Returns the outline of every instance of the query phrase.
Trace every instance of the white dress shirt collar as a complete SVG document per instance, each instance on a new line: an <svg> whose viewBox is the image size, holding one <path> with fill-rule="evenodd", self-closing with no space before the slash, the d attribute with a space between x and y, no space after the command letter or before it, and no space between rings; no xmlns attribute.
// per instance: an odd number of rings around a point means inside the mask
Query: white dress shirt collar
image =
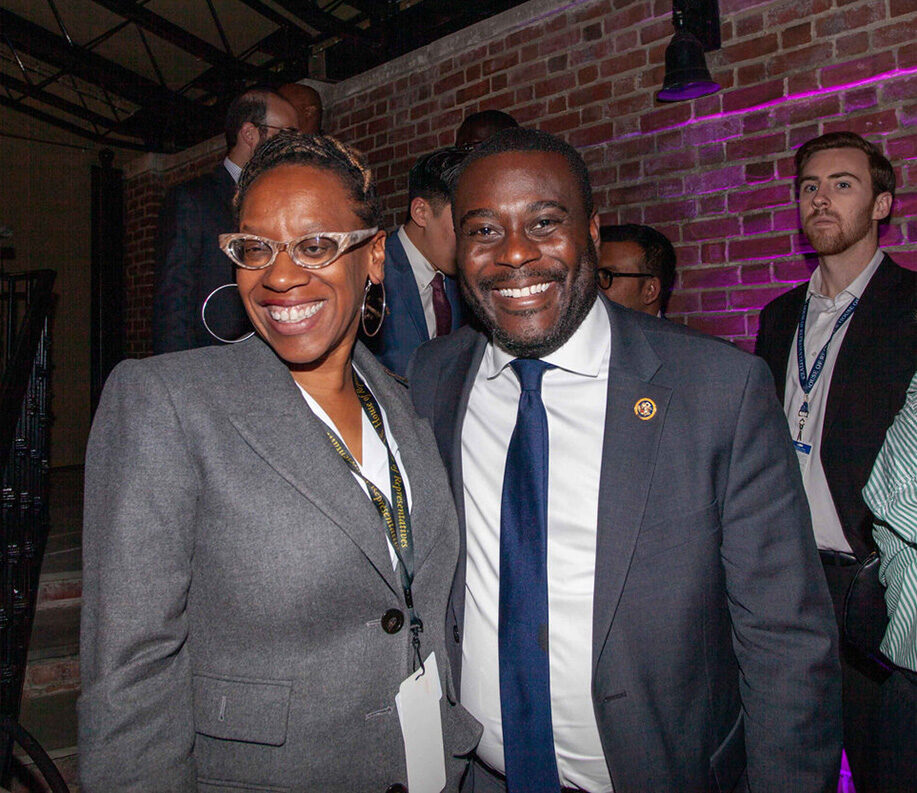
<svg viewBox="0 0 917 793"><path fill-rule="evenodd" d="M238 184L243 169L235 163L227 156L222 163L235 183Z"/></svg>
<svg viewBox="0 0 917 793"><path fill-rule="evenodd" d="M438 271L433 266L413 243L410 239L403 225L398 230L397 235L405 251L413 273L420 293L429 286Z"/></svg>
<svg viewBox="0 0 917 793"><path fill-rule="evenodd" d="M861 273L844 289L839 292L833 300L825 295L823 289L823 274L821 264L816 268L810 279L807 291L807 298L812 297L822 298L834 302L841 298L845 293L850 297L861 298L866 287L884 258L884 254L881 249L877 249L873 257Z"/></svg>
<svg viewBox="0 0 917 793"><path fill-rule="evenodd" d="M594 378L599 375L610 344L609 324L605 307L597 298L585 319L570 338L558 349L541 359L566 371ZM488 380L496 377L516 357L490 341L485 350L482 366Z"/></svg>

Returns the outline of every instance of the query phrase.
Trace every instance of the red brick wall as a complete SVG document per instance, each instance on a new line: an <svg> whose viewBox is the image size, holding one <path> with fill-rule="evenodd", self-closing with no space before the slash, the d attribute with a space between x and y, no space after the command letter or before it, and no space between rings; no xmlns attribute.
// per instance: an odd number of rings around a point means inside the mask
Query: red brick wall
<svg viewBox="0 0 917 793"><path fill-rule="evenodd" d="M669 317L751 347L757 327L757 312L767 301L810 275L811 252L799 231L792 191L792 152L800 143L825 131L850 128L883 145L896 167L899 187L892 223L885 227L880 240L899 262L917 269L917 15L913 0L720 0L723 47L706 58L722 92L690 102L662 105L653 99L663 80L663 53L672 33L670 0L581 0L577 2L534 1L503 16L524 22L510 27L495 19L427 47L425 60L410 56L331 89L325 112L329 131L365 151L376 173L389 224L395 225L404 215L408 169L418 155L453 141L454 131L466 113L487 108L506 109L522 123L558 134L581 150L592 172L597 204L604 222L639 222L657 226L673 240L678 252L679 275Z"/></svg>

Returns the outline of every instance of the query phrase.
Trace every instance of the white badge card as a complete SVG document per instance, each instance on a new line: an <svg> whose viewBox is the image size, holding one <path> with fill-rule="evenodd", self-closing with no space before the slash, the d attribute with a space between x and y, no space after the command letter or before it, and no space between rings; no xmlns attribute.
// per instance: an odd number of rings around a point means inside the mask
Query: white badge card
<svg viewBox="0 0 917 793"><path fill-rule="evenodd" d="M403 736L407 768L408 788L412 793L440 793L446 785L445 761L440 706L442 692L435 653L431 653L422 665L425 671L419 670L402 682L395 700Z"/></svg>

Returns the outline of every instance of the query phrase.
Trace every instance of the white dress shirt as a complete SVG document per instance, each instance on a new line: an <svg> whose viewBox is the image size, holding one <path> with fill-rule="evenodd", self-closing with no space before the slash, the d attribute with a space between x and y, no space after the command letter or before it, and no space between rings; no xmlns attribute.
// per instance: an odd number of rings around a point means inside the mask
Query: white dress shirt
<svg viewBox="0 0 917 793"><path fill-rule="evenodd" d="M227 156L222 163L235 183L238 184L242 172L242 168L236 164L230 159Z"/></svg>
<svg viewBox="0 0 917 793"><path fill-rule="evenodd" d="M544 372L541 394L547 414L549 451L547 566L549 613L549 649L551 704L556 759L562 785L577 785L593 793L608 793L612 788L600 741L591 694L593 597L599 487L607 396L610 347L609 321L604 306L598 300L576 332L560 349L542 359L558 367ZM487 347L472 389L462 432L462 459L467 545L467 554L461 702L485 727L477 752L484 762L501 772L505 771L499 685L498 642L500 517L504 466L520 398L520 384L509 364L514 358L491 343Z"/></svg>
<svg viewBox="0 0 917 793"><path fill-rule="evenodd" d="M847 330L856 316L855 312L838 330L828 348L823 369L809 395L808 414L801 438L802 443L812 446L808 454L797 451L817 545L820 549L842 551L850 553L852 549L846 538L831 495L820 456L825 410L834 367ZM885 255L878 249L874 256L862 273L849 285L832 299L823 294L821 265L817 268L811 277L807 291L809 306L806 322L804 344L807 372L811 371L812 364L829 338L837 320L855 298L860 298ZM799 435L799 409L806 397L800 384L797 356L798 329L793 335L787 365L784 407L792 437L796 441Z"/></svg>
<svg viewBox="0 0 917 793"><path fill-rule="evenodd" d="M369 419L365 411L361 411L362 419L362 463L358 463L361 473L368 479L386 496L390 504L392 498L388 456L386 448ZM411 490L408 474L402 461L397 442L391 430L383 407L380 401L376 398L382 418L388 444L402 474L409 511L412 503ZM335 424L314 398L301 386L297 383L299 389L313 413L343 441L343 437ZM387 533L384 533L393 568L397 568L398 559ZM370 497L368 488L361 478L351 471L351 473L366 495ZM348 448L352 456L354 451Z"/></svg>
<svg viewBox="0 0 917 793"><path fill-rule="evenodd" d="M417 286L422 305L428 333L428 337L432 339L436 336L436 318L433 303L433 295L432 282L438 271L425 257L413 243L410 239L402 225L397 232L398 238L401 242L411 267Z"/></svg>

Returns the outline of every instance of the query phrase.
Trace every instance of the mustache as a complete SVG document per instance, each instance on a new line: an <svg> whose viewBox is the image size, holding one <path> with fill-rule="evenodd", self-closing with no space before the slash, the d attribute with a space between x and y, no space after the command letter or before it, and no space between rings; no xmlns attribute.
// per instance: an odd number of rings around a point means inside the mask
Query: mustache
<svg viewBox="0 0 917 793"><path fill-rule="evenodd" d="M806 220L811 220L824 217L825 218L830 218L836 220L840 219L835 213L824 210L814 210L807 215Z"/></svg>

